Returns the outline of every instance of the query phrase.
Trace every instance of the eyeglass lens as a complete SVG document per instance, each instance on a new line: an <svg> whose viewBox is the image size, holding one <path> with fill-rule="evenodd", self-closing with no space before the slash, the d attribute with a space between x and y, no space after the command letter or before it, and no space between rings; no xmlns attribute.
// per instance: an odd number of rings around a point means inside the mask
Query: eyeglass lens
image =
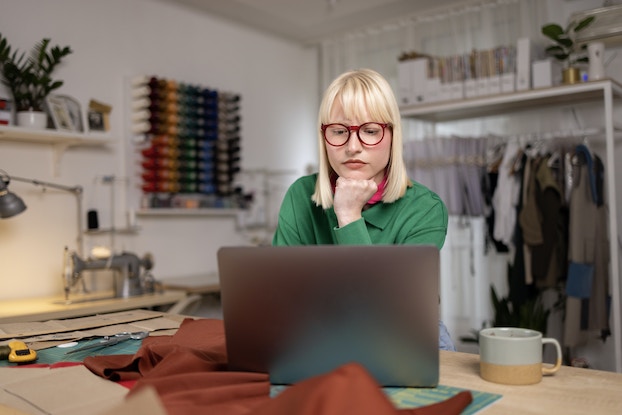
<svg viewBox="0 0 622 415"><path fill-rule="evenodd" d="M328 143L334 146L341 146L347 143L350 137L351 131L356 131L358 137L361 142L367 145L376 145L383 139L384 133L384 126L378 123L371 122L356 126L348 126L341 124L329 124L325 126L324 133L324 137Z"/></svg>

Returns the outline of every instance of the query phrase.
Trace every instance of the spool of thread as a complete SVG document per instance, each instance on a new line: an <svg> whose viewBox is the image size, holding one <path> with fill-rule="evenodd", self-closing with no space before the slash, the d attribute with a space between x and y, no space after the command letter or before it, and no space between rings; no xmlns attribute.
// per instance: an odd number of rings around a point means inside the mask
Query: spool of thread
<svg viewBox="0 0 622 415"><path fill-rule="evenodd" d="M95 210L89 210L87 213L87 225L89 230L94 230L99 228L98 216L98 212Z"/></svg>

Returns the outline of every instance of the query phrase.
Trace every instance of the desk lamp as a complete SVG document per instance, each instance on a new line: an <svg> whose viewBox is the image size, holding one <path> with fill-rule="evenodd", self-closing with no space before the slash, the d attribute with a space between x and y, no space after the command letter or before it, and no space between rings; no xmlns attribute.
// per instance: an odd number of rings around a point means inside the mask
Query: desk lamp
<svg viewBox="0 0 622 415"><path fill-rule="evenodd" d="M13 176L9 176L8 173L0 169L0 219L10 218L21 213L26 210L26 205L20 197L8 190L8 186L11 180L28 183L41 187L45 190L47 188L52 188L72 193L76 196L77 204L78 230L77 244L79 254L82 250L82 235L81 237L82 227L81 215L82 209L82 200L83 188L80 186L69 186L53 183Z"/></svg>
<svg viewBox="0 0 622 415"><path fill-rule="evenodd" d="M8 186L10 182L10 177L2 170L0 170L0 219L8 218L16 215L26 210L26 206L21 198L8 190Z"/></svg>

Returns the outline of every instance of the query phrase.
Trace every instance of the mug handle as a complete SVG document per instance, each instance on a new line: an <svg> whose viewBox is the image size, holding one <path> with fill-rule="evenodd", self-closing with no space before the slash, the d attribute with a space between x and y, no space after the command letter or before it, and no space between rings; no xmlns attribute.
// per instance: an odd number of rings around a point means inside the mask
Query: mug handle
<svg viewBox="0 0 622 415"><path fill-rule="evenodd" d="M561 347L559 343L556 339L552 338L542 338L542 345L549 343L554 345L557 353L556 362L553 366L549 365L545 366L543 363L542 370L542 375L551 375L558 371L561 366L562 360L562 356Z"/></svg>

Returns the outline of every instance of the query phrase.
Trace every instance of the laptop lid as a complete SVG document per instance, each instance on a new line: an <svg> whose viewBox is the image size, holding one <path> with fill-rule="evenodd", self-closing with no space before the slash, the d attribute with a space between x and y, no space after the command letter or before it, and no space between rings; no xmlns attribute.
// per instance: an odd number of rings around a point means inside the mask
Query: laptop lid
<svg viewBox="0 0 622 415"><path fill-rule="evenodd" d="M432 387L437 385L439 376L439 250L433 246L395 245L351 246L322 245L304 246L221 247L217 254L229 369L269 373L272 384L293 384L312 376L328 372L343 364L355 361L361 363L381 386L412 387Z"/></svg>

